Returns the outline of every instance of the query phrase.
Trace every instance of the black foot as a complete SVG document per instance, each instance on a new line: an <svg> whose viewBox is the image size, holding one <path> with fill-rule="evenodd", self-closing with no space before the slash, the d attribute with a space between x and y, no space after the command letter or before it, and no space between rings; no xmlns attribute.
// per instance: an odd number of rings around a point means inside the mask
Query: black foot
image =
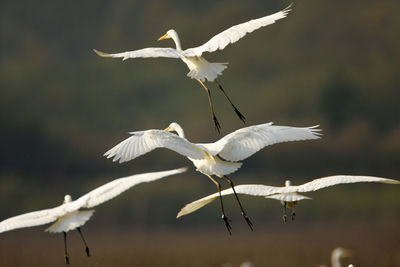
<svg viewBox="0 0 400 267"><path fill-rule="evenodd" d="M239 118L243 123L246 123L246 119L239 111L234 105L232 105L234 109L235 112Z"/></svg>
<svg viewBox="0 0 400 267"><path fill-rule="evenodd" d="M213 115L213 119L215 127L215 128L218 132L219 134L220 132L221 127L215 115Z"/></svg>
<svg viewBox="0 0 400 267"><path fill-rule="evenodd" d="M283 220L286 224L287 220L287 215L285 213L283 216Z"/></svg>
<svg viewBox="0 0 400 267"><path fill-rule="evenodd" d="M253 225L248 216L244 213L242 213L243 218L245 219L248 225L253 232Z"/></svg>
<svg viewBox="0 0 400 267"><path fill-rule="evenodd" d="M89 247L86 247L85 251L88 257L90 257L90 254Z"/></svg>
<svg viewBox="0 0 400 267"><path fill-rule="evenodd" d="M68 265L70 265L69 256L68 255L64 255L65 259L65 263Z"/></svg>
<svg viewBox="0 0 400 267"><path fill-rule="evenodd" d="M227 229L229 233L230 236L231 234L231 229L232 229L229 223L230 220L228 219L223 213L222 218L224 222L224 224Z"/></svg>
<svg viewBox="0 0 400 267"><path fill-rule="evenodd" d="M296 220L295 219L296 214L293 212L292 215L292 221Z"/></svg>

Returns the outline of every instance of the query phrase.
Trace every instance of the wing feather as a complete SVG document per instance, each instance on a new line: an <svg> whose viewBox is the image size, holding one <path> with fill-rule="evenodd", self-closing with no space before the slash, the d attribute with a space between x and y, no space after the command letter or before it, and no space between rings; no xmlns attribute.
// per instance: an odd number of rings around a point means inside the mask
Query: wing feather
<svg viewBox="0 0 400 267"><path fill-rule="evenodd" d="M102 52L98 50L94 49L93 50L96 54L102 57L121 58L123 58L123 60L126 60L130 58L154 58L158 57L173 58L179 58L183 57L182 53L179 51L173 48L153 47L149 47L151 48L146 48L137 50L118 53L111 54Z"/></svg>
<svg viewBox="0 0 400 267"><path fill-rule="evenodd" d="M27 213L9 218L0 222L0 233L16 229L37 226L47 224L56 221L59 217L63 216L68 213L65 208L65 204L54 208L41 210Z"/></svg>
<svg viewBox="0 0 400 267"><path fill-rule="evenodd" d="M208 42L200 46L183 51L183 55L190 57L197 56L201 56L205 52L213 52L220 49L221 50L225 48L228 44L237 42L239 39L243 38L246 34L265 26L275 23L279 19L285 18L290 10L291 5L283 10L273 14L261 18L255 19L233 26L211 38Z"/></svg>
<svg viewBox="0 0 400 267"><path fill-rule="evenodd" d="M255 196L265 196L265 194L270 194L275 192L276 187L261 185L245 184L247 185L241 185L235 186L235 190L237 194L243 194ZM219 197L219 193L218 192L205 197L192 202L184 206L180 211L177 216L177 218L191 213L197 210L210 203ZM231 188L221 191L221 196L230 195L234 193L232 189Z"/></svg>
<svg viewBox="0 0 400 267"><path fill-rule="evenodd" d="M173 133L160 130L149 130L145 131L131 132L132 136L126 139L108 151L103 155L109 158L114 157L113 161L125 162L131 160L155 149L164 147L174 151L184 156L196 159L200 159L204 158L204 152L199 147L185 139L174 134Z"/></svg>
<svg viewBox="0 0 400 267"><path fill-rule="evenodd" d="M315 128L319 126L307 127L300 127L278 126L272 125L272 123L266 123L264 124L252 126L240 129L232 133L227 135L215 143L209 144L198 144L204 147L213 155L217 154L224 159L231 161L237 161L242 160L252 155L264 147L278 143L293 141L308 140L320 138L318 131L321 130Z"/></svg>
<svg viewBox="0 0 400 267"><path fill-rule="evenodd" d="M133 175L117 179L110 182L95 189L84 195L72 203L70 204L75 206L74 209L85 208L90 208L94 207L114 198L132 187L142 183L146 183L155 181L163 178L169 176L185 172L188 168L180 168L178 169L155 172Z"/></svg>
<svg viewBox="0 0 400 267"><path fill-rule="evenodd" d="M363 182L374 182L390 184L400 184L400 181L395 180L386 178L369 176L364 176L342 175L337 175L333 176L325 177L316 179L302 185L288 187L288 189L292 187L291 191L300 192L306 192L315 191L327 187L340 184L345 184Z"/></svg>

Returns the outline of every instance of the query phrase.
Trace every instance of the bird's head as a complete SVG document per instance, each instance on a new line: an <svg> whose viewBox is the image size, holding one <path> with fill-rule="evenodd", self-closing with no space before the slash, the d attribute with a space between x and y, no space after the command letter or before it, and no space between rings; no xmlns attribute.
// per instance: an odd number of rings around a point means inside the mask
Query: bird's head
<svg viewBox="0 0 400 267"><path fill-rule="evenodd" d="M176 132L180 137L184 137L184 132L182 128L178 123L174 122L173 122L165 129L164 130L164 131L171 132Z"/></svg>
<svg viewBox="0 0 400 267"><path fill-rule="evenodd" d="M285 183L285 187L287 187L291 186L291 181L290 180L286 180Z"/></svg>
<svg viewBox="0 0 400 267"><path fill-rule="evenodd" d="M172 30L169 30L165 33L167 34L165 34L158 39L158 41L166 39L170 39L171 37L173 40L176 35L177 37L177 32L175 30L171 29Z"/></svg>
<svg viewBox="0 0 400 267"><path fill-rule="evenodd" d="M338 247L334 249L331 254L331 258L332 266L338 266L333 264L340 261L341 259L351 257L355 254L354 253L352 250L340 247Z"/></svg>
<svg viewBox="0 0 400 267"><path fill-rule="evenodd" d="M66 203L72 202L72 197L69 195L65 195L63 203L65 204Z"/></svg>

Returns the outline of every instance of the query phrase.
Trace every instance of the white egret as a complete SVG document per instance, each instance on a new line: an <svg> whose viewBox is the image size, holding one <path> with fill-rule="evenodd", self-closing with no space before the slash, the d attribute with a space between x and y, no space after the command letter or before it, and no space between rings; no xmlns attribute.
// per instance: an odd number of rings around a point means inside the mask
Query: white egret
<svg viewBox="0 0 400 267"><path fill-rule="evenodd" d="M228 44L236 42L247 34L262 27L275 23L279 19L285 18L290 10L290 6L281 11L261 18L255 19L233 26L218 34L202 45L197 47L182 50L181 43L177 32L173 28L157 40L172 39L177 47L175 48L152 47L131 51L112 54L105 53L94 49L97 54L102 57L122 58L124 60L131 58L141 58L158 57L177 58L182 60L190 70L187 76L198 81L206 91L208 98L211 112L215 127L219 133L220 125L215 115L210 91L204 83L206 80L210 82L215 82L220 90L221 90L232 106L238 117L245 123L245 118L232 102L220 84L216 79L226 67L226 63L209 63L202 55L206 52L212 52L224 49Z"/></svg>
<svg viewBox="0 0 400 267"><path fill-rule="evenodd" d="M103 203L119 195L132 187L141 183L151 182L168 176L185 172L188 168L182 168L167 171L154 172L134 175L117 179L112 181L93 190L74 201L72 199L70 195L65 195L63 204L57 207L28 213L13 217L0 222L0 233L16 229L37 226L50 223L55 221L56 222L45 230L51 233L59 233L63 232L65 257L66 264L69 264L69 258L67 250L66 232L77 229L84 243L87 256L90 256L89 249L83 236L80 227L84 225L90 218L93 214L94 210L86 210Z"/></svg>
<svg viewBox="0 0 400 267"><path fill-rule="evenodd" d="M182 127L173 121L164 131L155 129L143 131L129 132L132 136L128 138L109 150L104 155L108 158L114 157L113 161L125 162L131 160L155 149L164 147L174 151L186 157L193 162L198 171L210 178L216 185L219 193L221 190L220 184L211 175L225 178L235 193L232 181L226 175L234 172L238 170L242 164L238 161L246 159L264 147L274 144L290 141L295 141L315 139L319 138L319 131L318 126L308 127L299 127L277 126L267 123L243 128L229 134L214 143L191 143L185 137ZM244 219L252 230L252 225L249 219L245 213L236 194L235 195ZM222 216L225 225L230 233L230 226L224 212L222 198L220 197ZM176 135L169 132L176 132Z"/></svg>
<svg viewBox="0 0 400 267"><path fill-rule="evenodd" d="M341 261L343 258L347 258L353 256L354 252L352 250L340 247L336 247L331 253L331 266L334 267L342 267ZM353 264L349 264L348 267L354 267L354 265ZM320 265L317 267L328 267L325 265Z"/></svg>
<svg viewBox="0 0 400 267"><path fill-rule="evenodd" d="M298 201L305 199L312 199L308 197L297 193L309 192L314 191L331 186L341 184L364 182L374 182L390 184L400 184L400 181L385 178L368 176L337 175L335 176L323 177L301 185L296 186L292 186L290 180L285 181L285 187L279 187L265 185L249 184L239 185L235 186L235 193L232 189L222 190L219 194L215 193L185 205L178 214L177 218L191 213L214 201L215 199L221 195L240 194L244 194L254 196L260 196L280 200L284 208L284 213L283 218L286 223L286 207L292 208L292 221L295 217L294 208Z"/></svg>

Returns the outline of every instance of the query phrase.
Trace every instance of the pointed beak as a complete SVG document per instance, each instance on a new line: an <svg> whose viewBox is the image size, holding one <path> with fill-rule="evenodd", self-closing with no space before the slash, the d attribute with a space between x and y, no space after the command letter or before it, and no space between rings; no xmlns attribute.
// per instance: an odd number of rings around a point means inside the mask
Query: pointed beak
<svg viewBox="0 0 400 267"><path fill-rule="evenodd" d="M166 127L168 128L164 129L164 131L168 131L166 132L170 131L170 127Z"/></svg>
<svg viewBox="0 0 400 267"><path fill-rule="evenodd" d="M166 34L162 36L158 39L158 41L166 39L168 36L168 34Z"/></svg>

